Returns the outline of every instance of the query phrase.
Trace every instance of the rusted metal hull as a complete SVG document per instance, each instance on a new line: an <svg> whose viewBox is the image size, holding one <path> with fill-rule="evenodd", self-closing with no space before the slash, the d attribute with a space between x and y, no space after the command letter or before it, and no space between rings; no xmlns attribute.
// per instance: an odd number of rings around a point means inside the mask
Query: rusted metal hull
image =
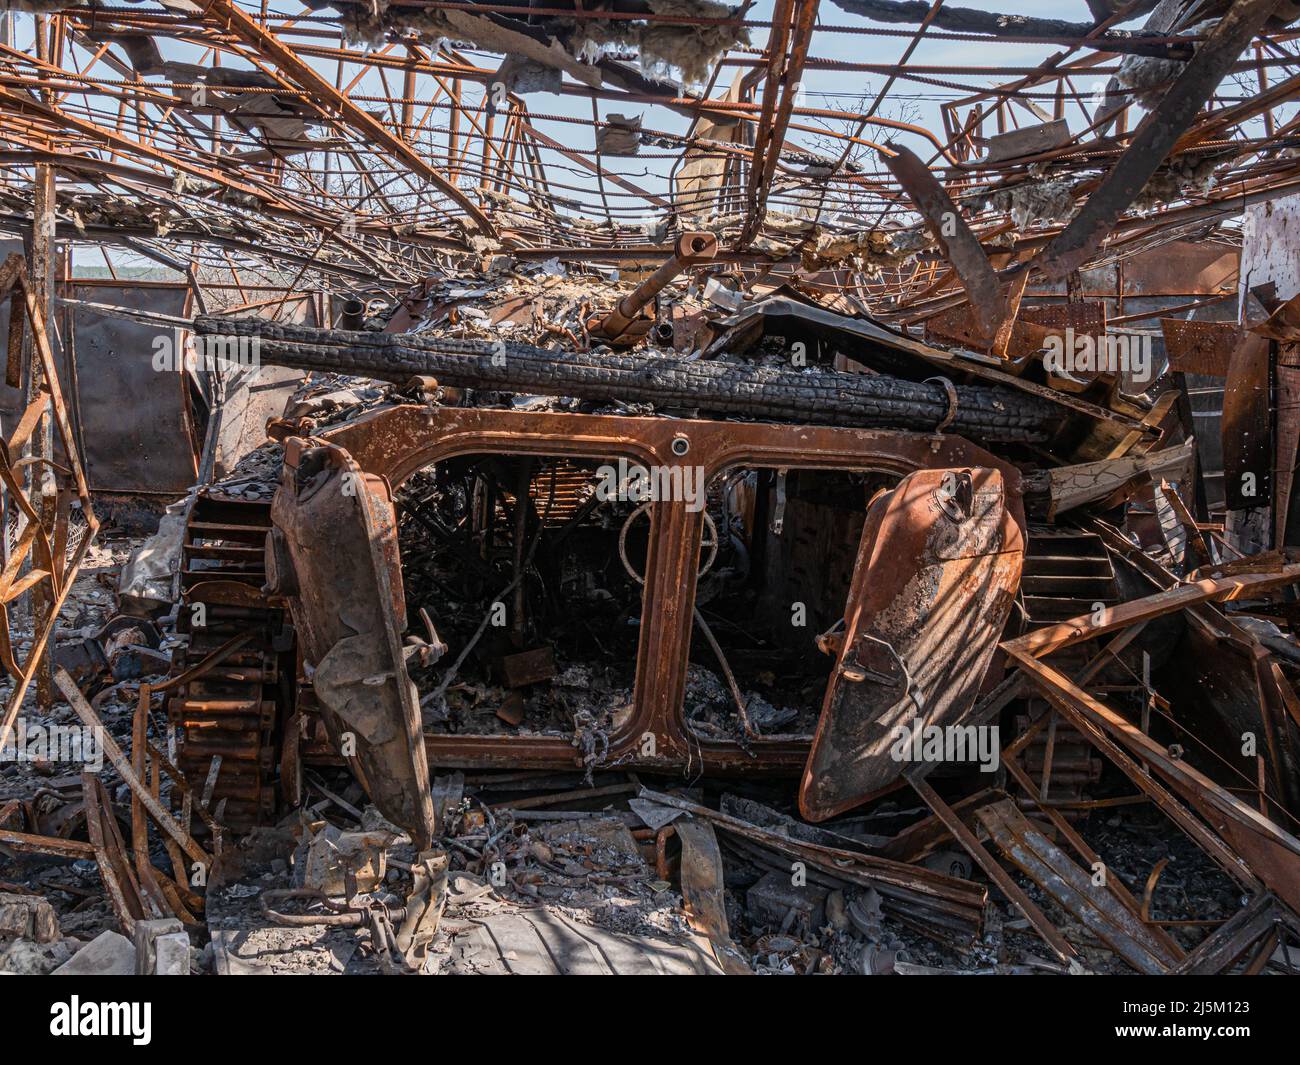
<svg viewBox="0 0 1300 1065"><path fill-rule="evenodd" d="M323 434L330 443L347 451L359 469L396 485L429 464L470 453L598 457L622 455L648 466L702 466L706 482L721 471L740 466L879 471L901 476L932 467L982 467L999 471L1009 512L1022 522L1017 470L959 437L878 431L660 418L634 418L456 408L438 409L404 405L374 413ZM688 733L683 706L703 519L681 502L658 502L653 507L632 714L609 739L608 761L650 769L675 770L689 764L720 772L797 772L808 756L807 742L755 738L746 753L737 743L703 739ZM582 762L565 736L425 736L429 763L452 767L572 768Z"/></svg>

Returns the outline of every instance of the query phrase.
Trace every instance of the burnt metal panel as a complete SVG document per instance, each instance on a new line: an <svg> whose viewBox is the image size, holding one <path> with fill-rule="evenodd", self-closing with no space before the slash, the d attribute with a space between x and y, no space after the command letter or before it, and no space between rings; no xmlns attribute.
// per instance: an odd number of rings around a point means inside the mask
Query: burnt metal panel
<svg viewBox="0 0 1300 1065"><path fill-rule="evenodd" d="M1215 376L1227 376L1231 354L1239 342L1243 330L1236 323L1162 318L1160 322L1164 337L1170 371Z"/></svg>
<svg viewBox="0 0 1300 1065"><path fill-rule="evenodd" d="M1224 394L1222 420L1222 434L1225 500L1229 511L1269 506L1274 461L1272 440L1270 342L1254 333L1245 333L1232 354Z"/></svg>
<svg viewBox="0 0 1300 1065"><path fill-rule="evenodd" d="M1007 619L1020 578L1023 558L1024 531L1009 509L1001 472L985 468L925 469L909 475L893 491L876 499L869 509L833 672L800 790L800 812L817 822L854 807L896 784L908 764L894 749L904 735L959 723L974 702Z"/></svg>
<svg viewBox="0 0 1300 1065"><path fill-rule="evenodd" d="M378 809L391 821L411 832L418 848L428 847L436 830L417 694L406 670L402 638L405 614L392 494L386 478L362 472L345 450L332 445L312 446L295 437L287 448L282 483L271 508L275 528L268 537L268 587L289 599L317 699L332 743L344 755Z"/></svg>
<svg viewBox="0 0 1300 1065"><path fill-rule="evenodd" d="M1109 946L1137 971L1153 975L1163 974L1180 961L1181 956L1145 924L1140 914L1126 906L1123 898L1108 882L1098 887L1091 871L1086 871L1022 814L1011 799L1003 799L980 808L975 815L1001 851L1028 877L1094 935Z"/></svg>
<svg viewBox="0 0 1300 1065"><path fill-rule="evenodd" d="M154 325L103 315L83 306L71 311L72 334L60 367L74 404L74 417L92 491L160 494L173 497L184 494L197 478L197 442L191 421L188 394L188 374L154 369L155 345L161 337L175 350L178 338ZM69 287L70 298L178 316L184 314L187 286L158 283L111 285L73 283Z"/></svg>
<svg viewBox="0 0 1300 1065"><path fill-rule="evenodd" d="M1002 285L982 246L938 180L922 160L908 149L899 145L891 145L892 154L882 154L886 165L911 199L946 259L950 262L969 298L969 308L980 334L991 341L1008 315L1008 304Z"/></svg>

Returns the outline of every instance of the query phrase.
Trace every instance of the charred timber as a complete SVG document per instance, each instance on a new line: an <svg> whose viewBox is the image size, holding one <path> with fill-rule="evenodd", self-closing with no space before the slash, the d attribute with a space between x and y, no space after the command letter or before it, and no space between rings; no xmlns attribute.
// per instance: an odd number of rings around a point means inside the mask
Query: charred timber
<svg viewBox="0 0 1300 1065"><path fill-rule="evenodd" d="M1059 408L1044 399L986 386L955 386L938 381L920 383L892 377L810 369L785 370L719 361L693 361L659 355L565 352L500 341L428 338L418 335L316 329L249 319L198 316L194 328L200 336L257 338L259 361L306 370L357 375L404 384L417 376L429 376L450 387L569 397L596 402L648 402L659 408L692 409L778 421L923 431L939 429L987 442L1031 442L1047 440L1061 417Z"/></svg>

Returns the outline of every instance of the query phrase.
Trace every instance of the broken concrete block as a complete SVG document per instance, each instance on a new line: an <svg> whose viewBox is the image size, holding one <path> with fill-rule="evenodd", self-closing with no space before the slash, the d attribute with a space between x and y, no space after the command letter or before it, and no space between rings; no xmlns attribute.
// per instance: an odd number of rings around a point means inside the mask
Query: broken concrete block
<svg viewBox="0 0 1300 1065"><path fill-rule="evenodd" d="M61 934L57 917L53 909L47 901L39 896L0 892L0 937L13 937L31 940L39 944L51 943L59 939Z"/></svg>
<svg viewBox="0 0 1300 1065"><path fill-rule="evenodd" d="M135 975L135 949L131 941L117 932L106 930L79 950L72 958L54 970L51 975L85 976L90 975Z"/></svg>
<svg viewBox="0 0 1300 1065"><path fill-rule="evenodd" d="M155 975L168 976L190 975L190 947L188 935L182 931L163 934L154 939L155 963L153 971Z"/></svg>
<svg viewBox="0 0 1300 1065"><path fill-rule="evenodd" d="M802 919L810 930L822 927L825 923L827 890L809 884L794 886L789 875L770 871L747 890L747 903L751 917L757 922L779 928L792 927Z"/></svg>
<svg viewBox="0 0 1300 1065"><path fill-rule="evenodd" d="M156 942L161 937L178 933L184 935L183 925L178 919L172 918L136 921L133 931L133 943L135 951L135 975L150 975L155 972L156 958Z"/></svg>
<svg viewBox="0 0 1300 1065"><path fill-rule="evenodd" d="M64 963L72 956L72 950L67 941L62 940L51 943L41 944L29 939L19 938L0 948L0 973L20 975L45 975Z"/></svg>

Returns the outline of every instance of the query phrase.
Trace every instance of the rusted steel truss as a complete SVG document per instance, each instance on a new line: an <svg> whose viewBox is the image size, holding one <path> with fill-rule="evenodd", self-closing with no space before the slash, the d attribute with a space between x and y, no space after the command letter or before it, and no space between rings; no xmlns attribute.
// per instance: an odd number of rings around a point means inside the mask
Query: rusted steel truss
<svg viewBox="0 0 1300 1065"><path fill-rule="evenodd" d="M50 346L44 309L38 300L22 255L12 254L0 266L0 301L8 300L9 318L7 383L15 386L21 382L24 336L29 336L32 358L39 363L39 389L0 449L0 478L6 499L18 517L18 530L0 571L0 666L13 682L0 719L0 747L4 747L50 641L62 608L98 526ZM19 598L42 588L50 609L35 623L26 654L20 654L12 633L13 609ZM59 460L24 458L24 450L44 420L49 420L60 449ZM70 545L70 513L73 500L79 504L81 520Z"/></svg>
<svg viewBox="0 0 1300 1065"><path fill-rule="evenodd" d="M438 269L444 254L503 250L539 259L671 258L679 234L713 218L722 251L717 265L759 262L779 278L815 262L822 241L856 234L895 235L918 225L912 195L924 169L961 216L958 235L901 258L847 260L854 290L876 311L905 320L964 303L976 270L982 279L973 301L982 331L1007 317L976 251L1051 280L1094 260L1176 237L1190 221L1227 219L1252 202L1300 190L1300 162L1280 150L1299 129L1289 107L1300 81L1293 33L1266 0L1240 5L1205 33L1192 32L1181 4L1161 5L1145 27L1128 28L1116 13L1091 24L1001 18L993 11L845 1L846 24L833 24L815 0L779 2L770 22L714 14L660 14L637 4L590 11L562 0L522 21L510 4L430 2L413 9L450 22L435 39L397 5L377 23L365 5L343 3L341 15L280 16L234 0L209 0L192 12L70 7L36 19L28 46L0 45L0 227L18 228L27 210L30 167L53 160L60 178L59 237L114 242L178 268L195 261L208 274L256 270L284 285L283 272L334 287L369 281L391 292ZM574 26L610 33L720 34L716 55L684 85L646 75L618 53L580 63ZM434 40L473 40L475 54L527 50L562 103L538 109L527 81ZM600 147L623 115L638 115L639 159L624 160ZM886 88L870 109L826 105L864 75L885 77ZM940 67L913 57L921 39L967 41L970 58ZM1123 87L1134 61L1168 62L1173 75L1146 95ZM1006 202L1045 182L1059 188L1056 209L1023 216ZM917 93L939 95L934 120L893 117L889 94L908 100ZM821 41L871 44L869 61L824 58ZM123 199L145 209L89 214L67 196ZM988 65L980 40L1026 50L1023 65ZM908 39L900 59L881 62L873 52L896 35ZM1162 171L1215 173L1172 191ZM1133 205L1154 176L1165 183L1162 203ZM681 181L685 167L717 166L720 179ZM946 274L942 256L963 246L959 274ZM1095 115L1085 103L1103 78L1106 103ZM812 293L831 290L814 272L800 281ZM685 134L655 115L692 118ZM911 154L914 174L902 182L897 160ZM1234 98L1231 87L1250 80L1252 94ZM1150 6L1137 3L1123 12L1131 20ZM1136 107L1158 107L1138 123Z"/></svg>

